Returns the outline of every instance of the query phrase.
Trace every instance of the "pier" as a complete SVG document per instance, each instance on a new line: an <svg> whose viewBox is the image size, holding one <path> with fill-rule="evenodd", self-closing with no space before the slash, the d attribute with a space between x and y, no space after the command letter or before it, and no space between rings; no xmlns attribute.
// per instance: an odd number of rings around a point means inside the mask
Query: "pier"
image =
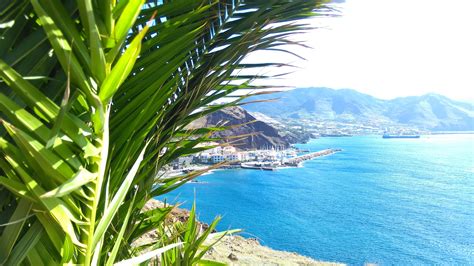
<svg viewBox="0 0 474 266"><path fill-rule="evenodd" d="M215 156L220 156L222 160L217 163L222 164L216 168L227 169L233 169L238 168L260 170L273 171L279 168L301 167L303 162L309 160L319 157L330 155L342 150L340 149L331 149L326 149L315 152L309 152L309 150L304 150L303 154L298 156L296 151L293 150L289 151L276 151L272 150L268 151L252 151L252 159L249 159L249 155L241 157L237 156L233 153L229 156L233 160L226 161L227 157L222 154L212 155ZM189 174L193 172L202 170L208 168L212 163L208 154L205 164L197 165L190 165L187 167L181 167L177 169L170 169L157 174L160 176L172 177ZM302 150L296 150L301 154ZM240 160L233 159L235 158L240 159Z"/></svg>
<svg viewBox="0 0 474 266"><path fill-rule="evenodd" d="M290 158L285 163L285 165L296 166L297 166L301 163L307 160L313 159L313 158L325 156L333 154L337 152L341 151L341 149L326 149L320 151L304 154L296 157Z"/></svg>
<svg viewBox="0 0 474 266"><path fill-rule="evenodd" d="M326 149L324 150L318 151L305 154L291 158L290 158L285 162L285 166L298 166L305 161L313 159L319 157L330 155L337 152L341 151L341 149Z"/></svg>
<svg viewBox="0 0 474 266"><path fill-rule="evenodd" d="M271 171L281 167L299 167L304 161L319 157L330 155L335 153L341 151L341 149L324 149L326 150L317 151L286 159L285 161L280 162L274 161L276 162L254 162L240 163L240 167L244 169L269 170Z"/></svg>

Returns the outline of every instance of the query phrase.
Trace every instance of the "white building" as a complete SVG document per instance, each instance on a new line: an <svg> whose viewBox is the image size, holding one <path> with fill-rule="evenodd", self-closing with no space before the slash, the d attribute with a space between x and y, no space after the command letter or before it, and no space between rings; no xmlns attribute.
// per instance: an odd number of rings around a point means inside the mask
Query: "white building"
<svg viewBox="0 0 474 266"><path fill-rule="evenodd" d="M249 161L251 157L250 158L249 153L245 152L241 152L240 154L239 152L240 157L240 161L245 162L245 161Z"/></svg>
<svg viewBox="0 0 474 266"><path fill-rule="evenodd" d="M222 152L225 154L235 153L236 152L236 148L232 146L225 146L222 148Z"/></svg>
<svg viewBox="0 0 474 266"><path fill-rule="evenodd" d="M174 159L173 166L176 169L188 167L193 163L194 157L192 156L183 156L185 157L180 157L175 160Z"/></svg>
<svg viewBox="0 0 474 266"><path fill-rule="evenodd" d="M213 148L205 151L205 153L214 154L218 154L222 153L222 148L219 143L215 142L204 142L199 144L195 146L198 147L202 147L213 146L217 146Z"/></svg>
<svg viewBox="0 0 474 266"><path fill-rule="evenodd" d="M233 153L229 154L226 154L225 156L225 160L228 161L232 162L237 161L241 161L241 157L240 153Z"/></svg>
<svg viewBox="0 0 474 266"><path fill-rule="evenodd" d="M199 162L204 163L209 163L209 162L211 158L211 157L210 153L204 152L202 153L200 153L198 157Z"/></svg>
<svg viewBox="0 0 474 266"><path fill-rule="evenodd" d="M215 147L211 149L207 150L207 152L209 152L211 154L222 154L223 149L222 148L221 146L216 146L218 147Z"/></svg>
<svg viewBox="0 0 474 266"><path fill-rule="evenodd" d="M220 163L225 161L225 157L221 154L213 154L209 157L211 158L211 163L216 164L216 163Z"/></svg>

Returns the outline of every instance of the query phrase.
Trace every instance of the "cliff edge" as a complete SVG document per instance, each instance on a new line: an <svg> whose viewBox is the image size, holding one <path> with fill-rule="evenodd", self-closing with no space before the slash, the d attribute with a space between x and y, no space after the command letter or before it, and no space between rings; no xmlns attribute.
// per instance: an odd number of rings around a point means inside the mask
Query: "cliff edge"
<svg viewBox="0 0 474 266"><path fill-rule="evenodd" d="M283 265L287 266L297 265L328 266L345 265L337 263L317 261L293 252L279 251L261 245L255 238L246 238L236 235L228 235L215 245L203 258L225 263L229 265ZM189 211L179 208L175 208L168 219L184 221L189 217ZM144 210L148 210L163 207L164 203L160 201L152 199L145 205ZM153 230L137 241L142 241L147 242L147 238L153 238L158 236ZM205 223L203 226L207 226Z"/></svg>
<svg viewBox="0 0 474 266"><path fill-rule="evenodd" d="M329 266L344 265L336 263L317 261L293 252L279 251L261 245L257 240L252 238L248 239L235 235L230 236L226 236L207 253L203 258L222 262L231 265L278 265L292 266L294 265Z"/></svg>

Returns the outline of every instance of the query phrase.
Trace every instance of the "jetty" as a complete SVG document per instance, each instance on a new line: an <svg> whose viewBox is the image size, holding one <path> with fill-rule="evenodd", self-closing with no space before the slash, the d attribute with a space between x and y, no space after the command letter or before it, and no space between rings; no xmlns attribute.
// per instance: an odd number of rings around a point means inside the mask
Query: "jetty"
<svg viewBox="0 0 474 266"><path fill-rule="evenodd" d="M287 159L287 161L283 164L286 166L300 166L302 162L315 158L330 155L343 150L339 149L326 149L324 150L318 151L305 154L291 158Z"/></svg>
<svg viewBox="0 0 474 266"><path fill-rule="evenodd" d="M294 157L283 160L285 161L261 162L251 162L241 163L240 166L241 168L246 169L264 170L271 171L275 170L281 167L300 167L304 161L313 159L319 157L330 155L335 153L341 151L341 149L326 149L320 151L308 153Z"/></svg>

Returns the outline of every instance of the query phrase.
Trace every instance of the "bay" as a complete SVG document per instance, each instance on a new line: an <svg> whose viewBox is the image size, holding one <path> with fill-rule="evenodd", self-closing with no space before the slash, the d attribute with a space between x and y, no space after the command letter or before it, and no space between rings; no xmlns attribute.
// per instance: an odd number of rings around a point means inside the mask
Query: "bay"
<svg viewBox="0 0 474 266"><path fill-rule="evenodd" d="M297 252L319 260L340 262L356 265L367 263L386 264L474 264L474 135L433 135L415 139L383 139L379 136L362 136L342 138L319 138L297 147L314 151L330 148L342 148L342 152L304 162L304 167L266 171L238 169L234 170L220 170L198 178L204 183L189 183L159 199L172 203L181 202L183 207L188 208L196 201L199 219L209 224L217 214L224 216L217 229L244 228L243 237L257 237L261 243L275 249Z"/></svg>

